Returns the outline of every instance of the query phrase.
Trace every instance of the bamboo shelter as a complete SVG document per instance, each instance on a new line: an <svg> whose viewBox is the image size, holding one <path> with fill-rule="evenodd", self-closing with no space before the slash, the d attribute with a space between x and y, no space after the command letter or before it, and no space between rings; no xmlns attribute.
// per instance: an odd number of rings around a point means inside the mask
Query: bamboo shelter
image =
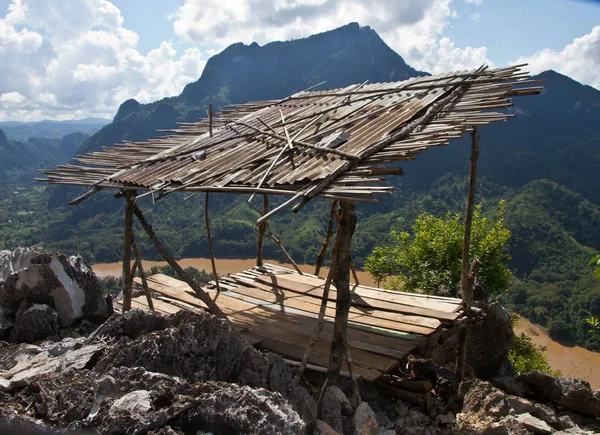
<svg viewBox="0 0 600 435"><path fill-rule="evenodd" d="M269 228L267 219L289 207L295 213L315 197L332 200L329 234L335 220L337 229L332 248L331 270L323 286L322 302L316 324L315 337L322 331L330 285L336 288L335 318L329 355L328 378L336 382L345 356L350 367L351 356L346 336L352 297L350 286L352 236L356 225L355 203L377 202L379 194L389 194L393 188L385 185L383 176L404 174L398 163L413 160L425 149L444 145L470 131L473 135L472 175L467 216L472 209L478 144L477 127L505 120L513 116L500 110L512 106L511 97L537 94L542 89L518 66L495 69L481 68L447 74L423 77L392 83L363 83L329 91L317 91L314 87L280 100L253 102L230 106L214 116L210 106L207 118L194 123L185 123L167 136L143 142L126 142L76 157L77 164L59 165L54 169L42 171L45 182L90 187L86 193L70 202L73 206L104 189L116 189L126 202L123 264L124 278L124 310L131 306L132 269L141 271L141 261L137 252L133 269L130 263L132 249L137 251L133 236L132 222L135 215L160 253L191 288L210 312L221 317L227 317L216 300L194 282L168 253L144 217L136 200L150 194L156 201L173 192L205 192L208 204L208 193L227 193L248 194L251 202L257 194L263 196L262 215L258 220L259 230L257 261L261 267L263 237L267 233L285 250ZM268 195L286 196L286 200L269 210ZM310 346L301 364L306 365L311 352ZM471 298L467 294L465 301L468 312ZM208 213L205 221L210 235ZM324 244L320 263L327 248Z"/></svg>

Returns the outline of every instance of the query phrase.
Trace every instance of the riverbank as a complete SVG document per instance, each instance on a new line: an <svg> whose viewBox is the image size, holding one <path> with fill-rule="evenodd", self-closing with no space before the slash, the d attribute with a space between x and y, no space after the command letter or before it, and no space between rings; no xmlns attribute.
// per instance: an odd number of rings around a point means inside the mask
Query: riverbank
<svg viewBox="0 0 600 435"><path fill-rule="evenodd" d="M216 259L216 266L218 274L238 273L238 272L252 268L256 265L256 259ZM122 263L117 262L115 263L100 263L92 265L92 269L98 277L113 276L121 276L122 272ZM184 258L179 261L180 265L185 268L190 266L202 270L209 272L213 269L209 258ZM358 270L357 271L358 278L361 285L373 286L376 284L373 279L367 272ZM147 270L154 266L161 267L167 264L165 261L143 261L144 268ZM315 265L302 264L298 266L304 272L314 274ZM265 260L265 262L289 268L293 268L292 264L282 263L276 260ZM328 267L323 267L320 275L324 278L328 272Z"/></svg>
<svg viewBox="0 0 600 435"><path fill-rule="evenodd" d="M578 346L566 346L551 339L543 328L530 322L524 318L520 318L515 331L516 334L524 333L532 337L533 341L540 345L546 346L549 363L552 369L561 371L564 377L576 377L589 381L593 389L600 389L600 353L590 351Z"/></svg>

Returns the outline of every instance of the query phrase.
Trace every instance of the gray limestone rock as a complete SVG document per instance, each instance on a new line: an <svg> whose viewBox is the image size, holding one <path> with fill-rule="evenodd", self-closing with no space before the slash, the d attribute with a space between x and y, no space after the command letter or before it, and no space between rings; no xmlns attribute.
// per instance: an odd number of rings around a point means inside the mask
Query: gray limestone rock
<svg viewBox="0 0 600 435"><path fill-rule="evenodd" d="M10 332L10 341L14 343L34 343L52 336L56 336L59 332L58 315L56 311L47 305L43 304L29 304L27 300L23 300L19 309L16 314L15 319L14 326Z"/></svg>
<svg viewBox="0 0 600 435"><path fill-rule="evenodd" d="M375 414L369 406L367 402L362 402L357 408L353 417L354 435L377 435L379 431L379 425L376 418Z"/></svg>

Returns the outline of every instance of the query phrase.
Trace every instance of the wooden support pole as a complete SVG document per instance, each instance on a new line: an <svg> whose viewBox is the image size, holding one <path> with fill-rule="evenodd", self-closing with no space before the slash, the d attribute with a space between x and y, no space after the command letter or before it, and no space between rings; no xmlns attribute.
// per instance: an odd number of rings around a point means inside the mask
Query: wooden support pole
<svg viewBox="0 0 600 435"><path fill-rule="evenodd" d="M466 315L471 315L471 307L473 299L472 286L474 278L474 273L469 275L469 255L474 201L476 185L476 179L477 163L479 155L479 137L477 127L473 127L471 134L472 139L470 165L470 173L464 234L461 271L461 294L464 311ZM459 337L459 346L457 354L456 369L456 374L459 379L463 379L465 373L467 354L468 331L465 326L460 330ZM473 262L474 266L479 262Z"/></svg>
<svg viewBox="0 0 600 435"><path fill-rule="evenodd" d="M262 222L258 224L257 256L256 254L257 262L256 264L258 268L263 266L263 257L264 237L266 230L266 222ZM263 210L262 215L268 214L268 195L264 194L263 197Z"/></svg>
<svg viewBox="0 0 600 435"><path fill-rule="evenodd" d="M325 254L331 238L333 231L333 224L336 215L337 201L331 201L331 208L328 223L327 229L326 236L321 249L318 255L316 263L315 271L315 275L319 276L320 269L321 269ZM332 266L333 269L333 263Z"/></svg>
<svg viewBox="0 0 600 435"><path fill-rule="evenodd" d="M209 213L208 208L209 210L209 194L207 191L205 194L205 221L207 233L207 240L210 256L213 275L214 280L216 285L217 295L221 294L220 293L220 288L219 279L216 267L216 263L213 249L210 228Z"/></svg>
<svg viewBox="0 0 600 435"><path fill-rule="evenodd" d="M210 103L209 106L208 110L209 126L209 137L212 137L213 135L213 130L212 132L213 124L213 118L212 103Z"/></svg>
<svg viewBox="0 0 600 435"><path fill-rule="evenodd" d="M351 270L354 281L356 286L360 285L357 273L353 263L351 259Z"/></svg>
<svg viewBox="0 0 600 435"><path fill-rule="evenodd" d="M125 191L125 217L124 234L123 257L123 270L122 274L123 282L123 312L127 311L131 309L132 289L133 279L131 267L131 246L133 230L133 214L135 191Z"/></svg>
<svg viewBox="0 0 600 435"><path fill-rule="evenodd" d="M142 282L142 286L147 300L148 305L151 311L155 311L154 305L152 299L143 267L142 262L141 256L136 243L134 234L132 232L132 247L136 261L137 268Z"/></svg>
<svg viewBox="0 0 600 435"><path fill-rule="evenodd" d="M266 228L269 233L269 234L272 239L280 249L284 255L300 275L304 275L302 271L286 250L282 243L281 242L273 233L268 223L266 223Z"/></svg>
<svg viewBox="0 0 600 435"><path fill-rule="evenodd" d="M167 251L158 238L151 226L146 220L139 207L135 206L133 211L135 215L158 251L168 264L172 267L176 274L190 286L195 292L197 297L206 304L211 313L220 318L227 319L226 315L223 312L211 298L197 283L177 262Z"/></svg>
<svg viewBox="0 0 600 435"><path fill-rule="evenodd" d="M469 254L471 234L472 225L473 209L476 186L476 181L477 163L479 155L479 137L477 127L473 127L471 134L472 139L470 165L470 174L468 195L463 244L461 278L461 292L465 313L469 314L471 309L472 301L473 297L472 292L472 288L469 282Z"/></svg>
<svg viewBox="0 0 600 435"><path fill-rule="evenodd" d="M355 203L347 201L341 201L341 218L337 229L336 238L336 270L334 273L337 292L335 322L330 354L327 377L331 383L337 383L339 379L339 375L342 365L345 351L344 340L347 328L348 315L351 303L350 280L351 258L351 248L352 238L356 224Z"/></svg>

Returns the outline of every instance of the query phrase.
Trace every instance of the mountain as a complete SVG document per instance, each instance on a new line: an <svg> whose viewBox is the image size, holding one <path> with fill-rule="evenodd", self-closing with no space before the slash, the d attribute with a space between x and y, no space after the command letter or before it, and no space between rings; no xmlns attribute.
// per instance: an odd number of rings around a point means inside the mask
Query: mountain
<svg viewBox="0 0 600 435"><path fill-rule="evenodd" d="M92 135L111 121L101 118L84 118L86 119L63 121L55 121L47 120L36 122L16 122L12 121L4 122L0 122L0 129L4 130L6 136L12 140L25 141L31 137L45 137L55 139L60 139L67 135L77 132Z"/></svg>
<svg viewBox="0 0 600 435"><path fill-rule="evenodd" d="M100 150L101 146L117 143L123 140L142 141L155 137L157 128L174 128L177 121L192 122L206 116L207 104L212 103L215 111L227 104L255 100L283 98L324 81L327 82L319 89L332 89L370 80L372 82L397 81L426 74L410 67L369 27L361 27L355 22L339 28L303 39L281 42L274 42L261 46L256 43L248 45L240 43L234 44L209 59L199 80L186 86L179 96L168 98L149 104L141 104L134 100L128 100L122 104L112 122L86 141L78 152L82 153Z"/></svg>
<svg viewBox="0 0 600 435"><path fill-rule="evenodd" d="M24 141L14 140L9 140L4 131L0 129L0 179L4 183L26 183L30 184L37 175L35 170L68 162L75 151L89 136L83 133L72 133L60 139L56 139L45 137L32 137Z"/></svg>

